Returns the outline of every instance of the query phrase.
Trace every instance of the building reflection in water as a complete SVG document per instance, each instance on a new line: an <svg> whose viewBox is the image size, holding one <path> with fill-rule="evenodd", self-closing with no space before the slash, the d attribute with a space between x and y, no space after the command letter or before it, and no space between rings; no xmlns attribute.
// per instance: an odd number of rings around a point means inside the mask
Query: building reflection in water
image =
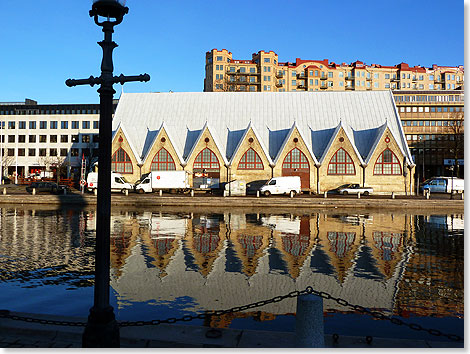
<svg viewBox="0 0 470 354"><path fill-rule="evenodd" d="M111 218L111 285L117 296L118 308L140 303L173 304L184 298L190 298L184 309L185 313L228 308L266 299L310 286L355 304L406 317L412 315L440 317L444 316L463 317L463 215L433 215L385 214L353 215L322 213L294 215L227 213L223 214L114 211ZM16 209L1 209L0 227L1 231L1 280L21 279L25 283L38 282L45 272L55 272L57 283L67 281L70 287L91 286L92 280L95 215L93 211L36 211ZM250 316L260 321L270 320L279 315L295 314L296 299L290 299L277 303L269 304L248 313L234 313L210 319L211 326L227 327L233 319ZM325 300L325 311L351 311L333 301Z"/></svg>

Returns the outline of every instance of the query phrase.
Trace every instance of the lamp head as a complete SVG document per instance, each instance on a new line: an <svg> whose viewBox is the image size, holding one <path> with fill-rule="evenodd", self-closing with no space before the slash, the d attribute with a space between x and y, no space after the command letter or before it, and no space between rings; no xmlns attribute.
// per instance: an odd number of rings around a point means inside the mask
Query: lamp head
<svg viewBox="0 0 470 354"><path fill-rule="evenodd" d="M110 22L113 24L119 24L122 20L124 15L128 13L129 8L125 6L126 0L93 0L92 8L89 13L91 17L94 17L96 24L101 25L98 21L98 16L101 16L107 18L109 23ZM110 17L111 18L117 19L113 22L109 21Z"/></svg>

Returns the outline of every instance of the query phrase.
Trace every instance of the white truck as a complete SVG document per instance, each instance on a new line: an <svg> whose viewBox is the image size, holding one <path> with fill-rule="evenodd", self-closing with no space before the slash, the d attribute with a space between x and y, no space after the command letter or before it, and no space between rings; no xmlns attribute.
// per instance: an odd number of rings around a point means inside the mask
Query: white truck
<svg viewBox="0 0 470 354"><path fill-rule="evenodd" d="M115 172L111 172L111 192L120 192L125 193L127 189L127 191L133 191L133 186L120 174ZM87 187L88 191L92 192L98 188L98 172L90 172L87 177Z"/></svg>
<svg viewBox="0 0 470 354"><path fill-rule="evenodd" d="M191 191L189 180L190 173L187 171L153 171L142 176L139 181L136 182L134 188L137 193L148 193L153 192L159 190L175 190L185 192Z"/></svg>
<svg viewBox="0 0 470 354"><path fill-rule="evenodd" d="M266 182L267 183L260 188L260 193L265 196L269 196L272 194L290 194L291 192L295 195L301 193L301 181L299 176L285 176L283 177L276 177L272 178Z"/></svg>

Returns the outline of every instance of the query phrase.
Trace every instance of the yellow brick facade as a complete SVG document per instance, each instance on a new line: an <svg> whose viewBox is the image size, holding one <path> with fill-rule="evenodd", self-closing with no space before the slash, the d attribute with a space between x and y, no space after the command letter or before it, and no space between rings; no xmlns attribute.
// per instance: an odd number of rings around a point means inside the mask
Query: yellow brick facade
<svg viewBox="0 0 470 354"><path fill-rule="evenodd" d="M451 67L434 65L430 68L419 66L411 67L405 63L389 66L374 64L367 65L359 60L350 64L331 62L327 59L319 60L303 60L297 57L295 62L279 62L277 53L271 51L267 52L263 51L252 54L252 58L247 60L237 60L232 58L232 53L225 49L221 50L214 49L206 53L206 60L204 86L204 91L208 92L217 91L276 92L299 91L315 91L332 90L336 91L357 90L361 91L368 90L450 90L463 89L464 75L464 66Z"/></svg>
<svg viewBox="0 0 470 354"><path fill-rule="evenodd" d="M361 163L350 141L343 128L340 128L329 149L326 153L322 164L319 168L319 177L321 188L320 193L326 191L330 190L347 183L359 183L362 187L363 177L363 170L361 166ZM334 155L342 147L349 155L354 164L355 173L353 175L349 174L328 174L328 167L331 160Z"/></svg>
<svg viewBox="0 0 470 354"><path fill-rule="evenodd" d="M282 151L279 156L276 164L273 169L273 173L274 177L283 176L283 163L286 157L293 149L297 148L304 154L307 159L309 166L310 173L309 184L308 190L315 191L315 187L316 183L315 178L316 173L315 162L304 141L301 135L295 126L291 133L287 138L287 141ZM302 189L307 189L303 185Z"/></svg>
<svg viewBox="0 0 470 354"><path fill-rule="evenodd" d="M374 187L374 192L381 193L387 193L391 191L397 192L402 194L410 192L410 184L413 191L414 186L414 182L410 180L410 172L407 168L403 166L404 157L393 137L388 128L383 132L384 133L372 155L368 165L365 171L365 184ZM378 175L374 174L374 167L380 154L388 148L393 152L397 158L401 168L401 175ZM406 172L407 176L404 177L404 168L408 170Z"/></svg>
<svg viewBox="0 0 470 354"><path fill-rule="evenodd" d="M124 173L120 172L130 183L134 183L136 181L140 178L140 170L137 159L134 154L130 145L122 129L120 127L116 133L113 139L112 144L112 152L111 157L121 148L126 152L130 159L132 164L132 173Z"/></svg>
<svg viewBox="0 0 470 354"><path fill-rule="evenodd" d="M163 148L166 149L173 159L175 166L175 170L183 170L182 162L180 160L166 131L163 127L159 132L142 166L142 174L146 173L151 172L151 167L152 161L157 153Z"/></svg>
<svg viewBox="0 0 470 354"><path fill-rule="evenodd" d="M250 128L240 144L239 148L235 153L229 171L230 175L228 180L243 180L248 182L250 181L270 179L272 176L272 170L268 158L264 152L257 137L252 128ZM263 169L239 169L240 160L249 149L253 149L258 155L263 165Z"/></svg>
<svg viewBox="0 0 470 354"><path fill-rule="evenodd" d="M415 188L413 176L414 168L410 170L403 166L404 156L387 127L372 155L369 163L364 169L352 144L343 128L339 129L327 151L321 165L316 163L296 126L286 138L286 141L276 163L272 167L252 127L245 135L234 155L231 165L227 167L209 129L206 126L185 164L179 160L173 145L164 129L159 132L140 170L138 163L126 138L121 129L115 135L112 145L113 155L120 147L128 154L132 162L133 174L122 173L129 182L134 183L140 178L141 174L150 172L152 159L161 148L165 148L169 152L175 163L176 170L185 170L191 173L190 185L193 185L193 172L194 162L199 153L206 148L210 149L216 156L219 163L220 183L232 180L243 180L248 183L257 180L264 180L285 175L283 168L283 163L287 155L294 149L299 149L306 157L309 167L308 188L303 185L302 190L320 193L331 190L343 184L350 183L356 183L374 189L374 194L387 194L393 192L397 194L410 194ZM374 175L374 167L379 156L385 149L390 149L397 158L402 172L398 175ZM334 154L341 148L348 154L354 165L354 174L328 174L328 167ZM248 149L253 149L259 156L263 165L263 169L238 169L239 161ZM407 171L404 177L404 167Z"/></svg>
<svg viewBox="0 0 470 354"><path fill-rule="evenodd" d="M216 144L213 137L210 132L208 128L206 127L198 140L195 145L192 153L187 160L184 169L185 170L192 173L194 165L195 160L199 153L206 148L210 149L216 156L218 160L219 165L220 177L220 182L227 181L227 169L225 165L223 157ZM191 175L190 180L190 185L193 185L193 178Z"/></svg>

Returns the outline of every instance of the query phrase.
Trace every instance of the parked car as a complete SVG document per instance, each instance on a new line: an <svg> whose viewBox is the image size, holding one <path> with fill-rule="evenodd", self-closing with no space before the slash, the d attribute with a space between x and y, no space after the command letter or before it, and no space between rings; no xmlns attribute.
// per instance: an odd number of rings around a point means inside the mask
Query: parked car
<svg viewBox="0 0 470 354"><path fill-rule="evenodd" d="M26 190L28 193L32 193L34 188L36 191L36 193L44 193L63 194L65 190L69 191L69 187L64 185L58 185L57 183L51 182L42 182L38 181L40 182L32 182L28 187L27 185Z"/></svg>
<svg viewBox="0 0 470 354"><path fill-rule="evenodd" d="M355 194L357 195L359 193L367 196L373 193L373 188L369 187L362 187L358 184L344 184L330 191L332 193L342 194L344 195L351 194Z"/></svg>

